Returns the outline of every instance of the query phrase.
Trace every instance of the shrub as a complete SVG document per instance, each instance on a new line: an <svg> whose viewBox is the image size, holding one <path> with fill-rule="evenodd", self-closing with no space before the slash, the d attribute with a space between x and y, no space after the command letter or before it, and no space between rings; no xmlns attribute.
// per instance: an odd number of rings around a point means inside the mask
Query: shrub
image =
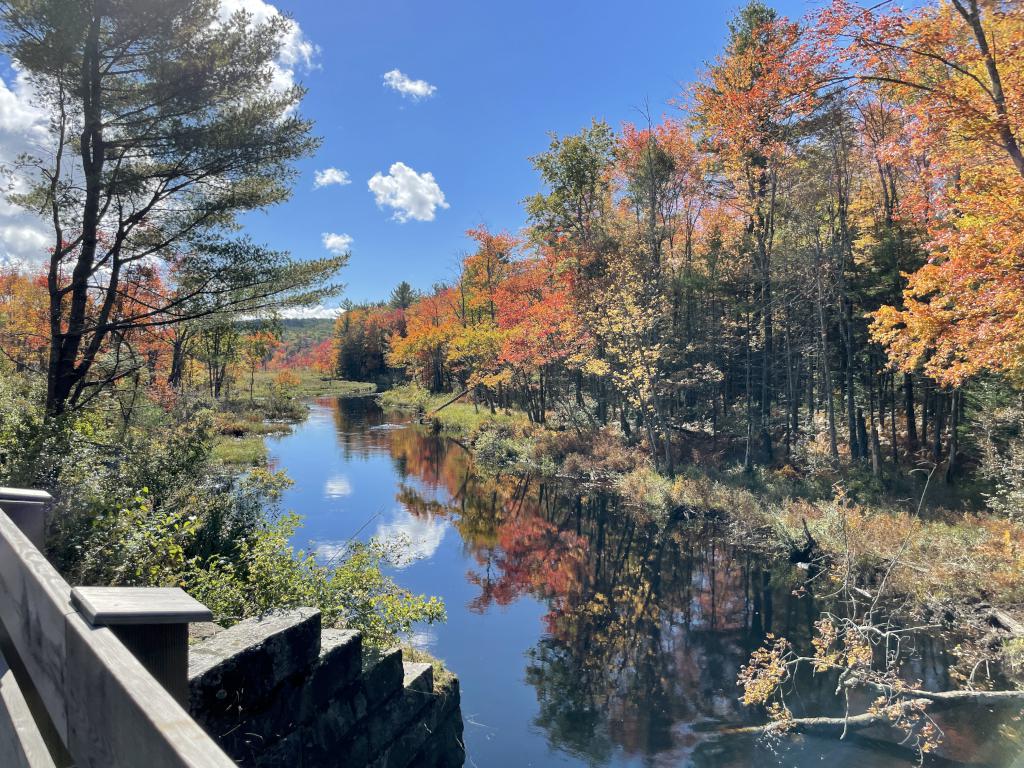
<svg viewBox="0 0 1024 768"><path fill-rule="evenodd" d="M215 556L205 561L195 559L189 565L186 581L190 593L210 608L218 622L229 624L250 616L260 615L273 608L307 606L319 607L325 625L342 625L360 630L366 642L379 647L392 645L411 630L414 623L444 621L444 604L436 597L417 596L403 589L383 573L382 567L396 554L389 545L376 541L365 544L351 542L342 557L330 567L318 563L312 553L295 550L289 542L299 525L300 517L290 514L260 526L240 542L236 558Z"/></svg>

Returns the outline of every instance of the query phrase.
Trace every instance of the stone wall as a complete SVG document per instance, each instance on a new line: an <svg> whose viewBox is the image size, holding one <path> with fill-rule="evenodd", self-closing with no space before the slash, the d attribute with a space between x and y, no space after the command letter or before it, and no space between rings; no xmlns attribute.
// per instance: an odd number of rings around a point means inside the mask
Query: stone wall
<svg viewBox="0 0 1024 768"><path fill-rule="evenodd" d="M242 622L226 630L214 629L189 648L190 709L193 716L240 766L318 768L329 766L393 768L412 766L447 768L464 764L458 680L446 671L436 675L432 664L405 662L399 649L382 652L363 647L358 631L322 628L318 610L300 608Z"/></svg>

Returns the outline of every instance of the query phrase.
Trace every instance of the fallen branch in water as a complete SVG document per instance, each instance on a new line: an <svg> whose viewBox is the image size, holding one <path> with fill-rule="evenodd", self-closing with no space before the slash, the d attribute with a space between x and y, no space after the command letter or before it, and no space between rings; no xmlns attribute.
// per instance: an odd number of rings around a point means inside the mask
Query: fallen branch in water
<svg viewBox="0 0 1024 768"><path fill-rule="evenodd" d="M783 734L790 733L840 734L844 732L862 730L878 725L894 726L892 719L884 713L868 712L846 717L815 717L787 718L762 725L727 728L722 731L727 734L750 734L759 735L775 733ZM919 710L928 705L931 709L963 705L994 706L1019 704L1024 706L1024 691L958 691L936 692L910 689L904 692L897 692L893 695L914 696L915 698L903 700L901 709L906 713Z"/></svg>
<svg viewBox="0 0 1024 768"><path fill-rule="evenodd" d="M870 712L846 717L819 717L787 718L762 725L731 728L725 729L723 733L732 735L745 734L759 735L801 733L835 734L864 729L879 725L892 726L892 719L881 713ZM904 710L909 712L915 707L927 705L928 701L921 699L905 702Z"/></svg>

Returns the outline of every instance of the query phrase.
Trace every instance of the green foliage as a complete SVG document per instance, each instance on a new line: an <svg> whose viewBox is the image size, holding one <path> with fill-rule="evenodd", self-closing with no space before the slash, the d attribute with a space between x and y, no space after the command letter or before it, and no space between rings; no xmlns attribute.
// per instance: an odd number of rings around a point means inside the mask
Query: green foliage
<svg viewBox="0 0 1024 768"><path fill-rule="evenodd" d="M379 646L391 645L417 622L431 623L445 620L444 606L437 597L416 596L401 588L383 573L382 567L399 553L390 545L375 541L365 544L350 542L338 560L329 566L318 563L312 552L296 551L289 543L300 523L298 515L287 515L260 526L239 543L237 556L233 558L215 556L205 561L193 559L186 577L187 587L191 594L211 608L219 622L231 623L250 616L260 615L273 608L313 606L321 610L324 623L329 626L340 625L359 629L368 643Z"/></svg>
<svg viewBox="0 0 1024 768"><path fill-rule="evenodd" d="M982 462L980 475L992 484L991 492L985 494L987 506L996 513L1016 521L1024 520L1024 405L1019 402L991 410L980 443Z"/></svg>
<svg viewBox="0 0 1024 768"><path fill-rule="evenodd" d="M410 408L425 413L444 402L444 398L433 395L424 387L416 382L411 382L390 389L380 394L378 399L382 406L396 408Z"/></svg>
<svg viewBox="0 0 1024 768"><path fill-rule="evenodd" d="M673 493L673 482L648 466L643 466L627 474L619 476L615 483L615 489L622 497L625 503L637 506L649 512L661 516L666 514L678 505Z"/></svg>
<svg viewBox="0 0 1024 768"><path fill-rule="evenodd" d="M608 197L610 186L606 174L614 159L615 137L607 123L594 121L591 126L574 135L560 137L552 135L549 150L531 158L531 162L548 188L548 194L538 194L527 199L526 206L529 217L539 232L550 235L563 231L572 233L586 242L592 243Z"/></svg>
<svg viewBox="0 0 1024 768"><path fill-rule="evenodd" d="M293 399L299 400L318 397L359 395L373 393L376 389L376 385L372 383L332 378L326 378L318 372L307 369L288 371L294 376L293 383L289 387L287 394ZM258 405L261 399L269 396L277 373L271 371L263 372L256 372L255 389Z"/></svg>
<svg viewBox="0 0 1024 768"><path fill-rule="evenodd" d="M481 428L473 441L474 456L484 466L493 470L512 468L524 468L533 455L533 444L529 437L518 434L510 425L500 424L489 424Z"/></svg>
<svg viewBox="0 0 1024 768"><path fill-rule="evenodd" d="M132 586L181 586L181 576L184 568L186 549L195 537L200 523L196 514L183 510L155 509L148 488L144 487L125 506L96 515L92 520L86 546L82 548L82 556L77 566L82 582Z"/></svg>
<svg viewBox="0 0 1024 768"><path fill-rule="evenodd" d="M418 294L407 281L403 280L393 289L388 301L388 305L394 309L407 309L418 298Z"/></svg>
<svg viewBox="0 0 1024 768"><path fill-rule="evenodd" d="M42 409L38 406L42 399L41 388L37 382L27 377L6 373L0 363L0 478L11 480L20 476L24 470L22 463L26 454L26 447L34 443L40 431L43 419Z"/></svg>
<svg viewBox="0 0 1024 768"><path fill-rule="evenodd" d="M295 421L302 419L307 414L307 407L299 401L295 393L295 387L298 383L296 375L289 372L282 372L268 386L266 397L261 405L268 418Z"/></svg>
<svg viewBox="0 0 1024 768"><path fill-rule="evenodd" d="M281 493L290 482L285 475L259 467L266 459L261 436L233 439L222 432L247 423L250 412L217 414L205 409L167 411L145 400L134 411L128 427L112 418L106 406L77 411L73 416L43 424L41 387L31 378L0 369L0 484L46 487L56 495L57 505L49 538L50 557L71 583L147 586L183 586L228 622L281 607L314 606L322 610L325 622L361 629L368 644L392 645L416 623L442 621L446 615L440 600L409 594L383 573L387 562L402 559L404 542L351 544L330 564L319 564L311 554L294 550L290 543L300 518L278 513ZM255 466L241 475L222 465L242 460Z"/></svg>
<svg viewBox="0 0 1024 768"><path fill-rule="evenodd" d="M264 465L267 460L267 451L263 436L248 435L241 437L231 437L221 436L216 439L213 445L212 456L215 461L225 465L240 467L255 467Z"/></svg>

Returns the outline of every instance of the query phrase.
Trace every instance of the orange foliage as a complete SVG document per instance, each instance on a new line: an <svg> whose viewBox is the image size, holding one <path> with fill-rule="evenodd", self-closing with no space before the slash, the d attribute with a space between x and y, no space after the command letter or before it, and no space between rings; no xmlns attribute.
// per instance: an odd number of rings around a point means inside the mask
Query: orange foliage
<svg viewBox="0 0 1024 768"><path fill-rule="evenodd" d="M45 370L49 343L48 294L46 288L46 275L42 273L32 276L13 270L0 271L0 344L5 356L17 363L40 371Z"/></svg>
<svg viewBox="0 0 1024 768"><path fill-rule="evenodd" d="M1024 358L1024 177L1024 158L1019 141L1024 125L1024 22L1024 5L991 2L930 4L911 11L886 8L866 11L845 0L836 0L818 19L822 37L847 42L838 51L854 74L900 107L905 141L892 160L918 164L919 174L900 211L928 234L928 263L910 276L904 295L905 308L884 307L874 315L873 334L888 350L893 363L907 371L920 367L943 385L958 386L982 369L1019 374Z"/></svg>

